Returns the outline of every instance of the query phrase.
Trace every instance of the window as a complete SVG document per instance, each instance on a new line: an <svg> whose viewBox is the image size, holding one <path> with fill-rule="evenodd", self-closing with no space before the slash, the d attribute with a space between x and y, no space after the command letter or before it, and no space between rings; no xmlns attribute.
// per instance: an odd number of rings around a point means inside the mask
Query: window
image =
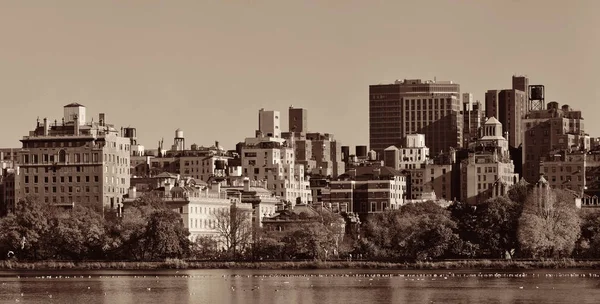
<svg viewBox="0 0 600 304"><path fill-rule="evenodd" d="M59 161L60 163L64 163L67 162L67 155L65 150L60 150L59 153Z"/></svg>

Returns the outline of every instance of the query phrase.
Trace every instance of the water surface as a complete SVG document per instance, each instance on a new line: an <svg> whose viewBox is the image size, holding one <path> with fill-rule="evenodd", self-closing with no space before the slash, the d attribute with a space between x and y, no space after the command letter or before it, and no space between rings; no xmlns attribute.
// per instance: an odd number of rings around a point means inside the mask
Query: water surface
<svg viewBox="0 0 600 304"><path fill-rule="evenodd" d="M137 303L290 303L314 304L321 303L340 303L344 304L365 303L598 303L600 298L600 273L583 270L546 270L502 272L469 270L459 271L322 270L165 270L161 271L57 271L0 272L0 303L7 303Z"/></svg>

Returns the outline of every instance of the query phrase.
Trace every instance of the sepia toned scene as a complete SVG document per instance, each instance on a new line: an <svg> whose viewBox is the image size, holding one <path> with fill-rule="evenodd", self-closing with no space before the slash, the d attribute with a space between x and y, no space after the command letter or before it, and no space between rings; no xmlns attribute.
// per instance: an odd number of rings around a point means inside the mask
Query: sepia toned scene
<svg viewBox="0 0 600 304"><path fill-rule="evenodd" d="M0 2L0 81L0 303L596 303L600 293L600 159L599 83L600 22L598 1L485 0L369 1L58 1Z"/></svg>

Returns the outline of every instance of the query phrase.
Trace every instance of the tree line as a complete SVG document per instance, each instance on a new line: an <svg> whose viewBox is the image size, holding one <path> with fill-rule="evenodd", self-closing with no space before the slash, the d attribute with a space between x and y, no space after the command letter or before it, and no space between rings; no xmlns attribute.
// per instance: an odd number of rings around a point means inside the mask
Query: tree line
<svg viewBox="0 0 600 304"><path fill-rule="evenodd" d="M0 248L7 258L30 260L64 259L73 260L129 260L148 261L169 258L184 258L209 260L281 260L359 258L386 261L421 261L456 258L594 258L600 256L600 211L576 209L572 194L560 190L534 187L519 184L512 187L506 196L492 198L477 206L456 202L445 209L433 202L404 205L398 209L371 215L358 229L344 232L343 219L340 215L321 211L317 217L302 220L282 231L253 229L249 211L234 207L221 210L213 215L215 224L213 236L198 237L191 241L180 215L166 206L159 198L149 195L140 198L126 208L121 217L104 217L91 206L77 205L72 210L61 210L32 198L28 198L18 204L15 211L0 220Z"/></svg>

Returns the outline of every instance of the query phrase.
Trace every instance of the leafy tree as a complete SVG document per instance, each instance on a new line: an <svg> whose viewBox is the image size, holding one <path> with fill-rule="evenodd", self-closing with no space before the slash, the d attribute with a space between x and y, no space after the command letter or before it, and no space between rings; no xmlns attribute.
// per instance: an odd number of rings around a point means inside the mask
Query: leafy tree
<svg viewBox="0 0 600 304"><path fill-rule="evenodd" d="M518 245L517 228L521 210L520 204L514 202L506 197L498 197L490 199L476 208L476 219L475 230L478 236L480 246L483 250L496 257L500 257L504 255L512 256Z"/></svg>
<svg viewBox="0 0 600 304"><path fill-rule="evenodd" d="M192 256L198 259L213 259L218 257L218 242L215 237L207 236L199 236L194 239L191 245Z"/></svg>
<svg viewBox="0 0 600 304"><path fill-rule="evenodd" d="M262 230L257 231L257 236L255 246L256 250L255 251L256 257L259 259L283 259L285 258L284 254L285 244L282 240L286 236L288 232L284 231L270 231L260 229Z"/></svg>
<svg viewBox="0 0 600 304"><path fill-rule="evenodd" d="M53 216L49 219L50 226L47 245L46 247L52 257L65 258L76 260L94 257L101 257L101 251L104 239L105 231L104 221L101 214L86 206L77 205L71 210L62 210L55 212Z"/></svg>
<svg viewBox="0 0 600 304"><path fill-rule="evenodd" d="M567 192L540 187L530 193L525 203L522 215L519 221L518 234L518 238L521 250L524 253L534 257L564 257L570 255L580 234L580 220L576 210L573 198Z"/></svg>
<svg viewBox="0 0 600 304"><path fill-rule="evenodd" d="M148 257L152 260L170 258L181 258L189 254L190 245L189 232L184 226L182 219L178 214L170 210L159 210L154 212L150 215L146 230L143 239L150 256Z"/></svg>
<svg viewBox="0 0 600 304"><path fill-rule="evenodd" d="M27 259L37 259L45 257L44 247L45 241L50 229L50 225L49 220L51 212L51 207L48 203L40 202L34 197L27 197L16 204L14 212L5 217L0 220L0 242L5 250L13 251L18 258Z"/></svg>
<svg viewBox="0 0 600 304"><path fill-rule="evenodd" d="M388 211L374 215L369 219L365 228L365 233L362 246L368 255L375 258L411 260L423 260L445 256L460 239L456 232L457 226L450 216L449 212L433 202L424 203L403 205L400 209Z"/></svg>
<svg viewBox="0 0 600 304"><path fill-rule="evenodd" d="M479 244L481 241L477 232L477 226L478 222L476 206L471 205L460 201L455 201L448 207L451 217L457 226L457 231L461 240L454 249L455 254L462 257L473 257L479 254Z"/></svg>
<svg viewBox="0 0 600 304"><path fill-rule="evenodd" d="M127 206L124 210L122 217L114 219L105 223L106 232L103 250L107 257L111 259L126 259L143 260L147 254L145 247L145 240L143 237L146 231L150 209L145 207L140 208Z"/></svg>
<svg viewBox="0 0 600 304"><path fill-rule="evenodd" d="M182 239L190 234L184 227L179 215L173 211L168 209L161 198L151 193L140 197L131 204L125 207L122 217L106 222L106 234L103 249L107 257L114 259L129 259L140 260L157 259L167 257L180 257L188 253L190 245L188 240Z"/></svg>
<svg viewBox="0 0 600 304"><path fill-rule="evenodd" d="M284 251L287 256L303 259L327 259L335 246L335 240L333 236L322 223L316 222L311 222L300 225L297 229L293 230L286 234L282 241L285 245Z"/></svg>
<svg viewBox="0 0 600 304"><path fill-rule="evenodd" d="M578 257L591 258L596 258L600 256L600 210L594 209L583 209L580 211L581 225L581 234L579 239L577 242L574 255Z"/></svg>
<svg viewBox="0 0 600 304"><path fill-rule="evenodd" d="M516 203L520 206L524 206L523 205L532 191L532 186L523 181L516 184L511 187L508 192L507 195L510 200Z"/></svg>

